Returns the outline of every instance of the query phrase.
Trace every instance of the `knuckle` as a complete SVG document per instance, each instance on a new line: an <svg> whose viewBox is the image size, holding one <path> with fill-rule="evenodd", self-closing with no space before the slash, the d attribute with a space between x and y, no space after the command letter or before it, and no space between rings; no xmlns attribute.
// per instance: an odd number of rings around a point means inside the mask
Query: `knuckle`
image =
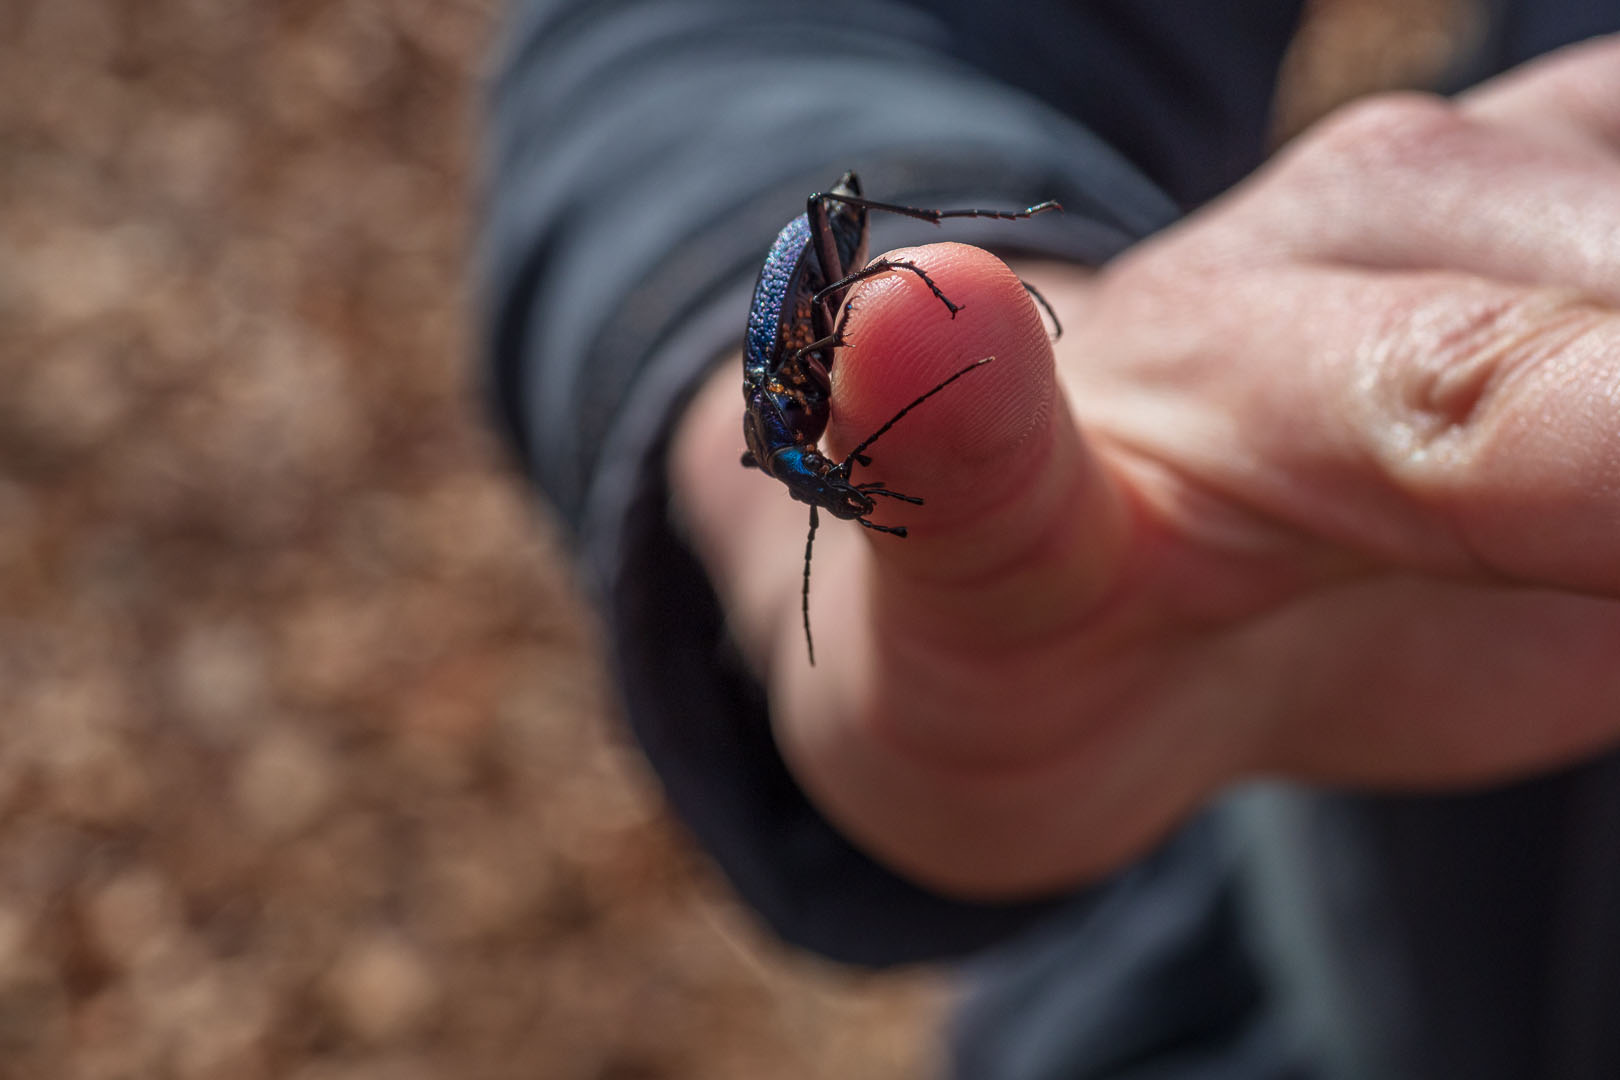
<svg viewBox="0 0 1620 1080"><path fill-rule="evenodd" d="M1440 149L1451 144L1470 124L1458 109L1439 96L1415 92L1396 92L1374 95L1344 106L1322 121L1306 139L1303 156L1320 159L1329 167L1341 172L1348 167L1357 172L1403 166L1428 159Z"/></svg>
<svg viewBox="0 0 1620 1080"><path fill-rule="evenodd" d="M1445 99L1417 92L1379 94L1351 103L1325 118L1283 152L1257 191L1264 192L1246 204L1245 218L1252 235L1292 250L1303 246L1319 254L1362 244L1370 227L1409 204L1414 186L1454 165L1461 156L1478 157L1477 126Z"/></svg>
<svg viewBox="0 0 1620 1080"><path fill-rule="evenodd" d="M1404 312L1380 337L1385 345L1367 350L1364 382L1374 390L1370 397L1384 414L1378 429L1386 433L1382 451L1392 470L1408 474L1450 469L1478 458L1482 446L1503 435L1523 409L1527 387L1557 377L1567 358L1580 352L1576 343L1608 322L1603 309L1582 295L1566 290L1538 289L1508 294L1494 289L1457 304L1457 295Z"/></svg>

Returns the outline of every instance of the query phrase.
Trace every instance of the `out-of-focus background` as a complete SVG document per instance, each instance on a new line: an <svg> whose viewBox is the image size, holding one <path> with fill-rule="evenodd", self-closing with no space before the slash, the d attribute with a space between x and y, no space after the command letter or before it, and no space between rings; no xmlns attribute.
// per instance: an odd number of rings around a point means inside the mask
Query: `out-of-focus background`
<svg viewBox="0 0 1620 1080"><path fill-rule="evenodd" d="M948 984L932 972L866 977L773 946L665 818L655 786L621 738L584 606L572 588L558 536L491 440L474 397L467 266L478 80L497 16L495 0L7 0L0 4L0 1078L181 1078L651 1080L927 1076ZM1278 127L1291 131L1352 92L1426 79L1472 27L1466 0L1320 0L1288 65Z"/></svg>

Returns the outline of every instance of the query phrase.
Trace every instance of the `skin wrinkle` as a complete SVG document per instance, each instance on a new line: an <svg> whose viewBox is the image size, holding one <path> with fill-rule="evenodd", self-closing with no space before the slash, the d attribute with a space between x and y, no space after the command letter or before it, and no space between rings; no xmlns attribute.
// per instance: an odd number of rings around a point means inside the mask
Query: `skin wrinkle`
<svg viewBox="0 0 1620 1080"><path fill-rule="evenodd" d="M1395 416L1411 416L1411 421L1394 420L1414 432L1418 446L1393 463L1400 474L1401 459L1424 463L1436 456L1450 463L1463 448L1445 445L1466 442L1505 407L1511 408L1511 394L1604 317L1605 312L1591 300L1570 290L1535 290L1526 295L1493 300L1483 312L1472 313L1464 324L1429 334L1419 331L1386 335L1385 340L1408 344L1410 355L1396 355L1392 349L1379 359L1384 381L1394 381Z"/></svg>
<svg viewBox="0 0 1620 1080"><path fill-rule="evenodd" d="M1387 359L1384 371L1395 373L1389 395L1393 416L1410 415L1411 421L1391 420L1388 430L1405 433L1404 441L1380 445L1378 459L1394 485L1448 532L1467 566L1452 571L1493 576L1505 583L1526 580L1528 572L1490 550L1502 541L1480 533L1479 523L1470 520L1491 479L1480 475L1503 441L1516 438L1519 416L1527 401L1541 396L1542 383L1576 352L1578 342L1602 329L1613 314L1577 291L1548 289L1492 302L1483 316L1471 311L1467 327L1447 335L1461 343L1462 356L1434 361ZM1537 417L1548 432L1568 423L1569 417Z"/></svg>
<svg viewBox="0 0 1620 1080"><path fill-rule="evenodd" d="M1132 644L1144 626L1157 621L1164 611L1144 602L1144 597L1131 591L1139 585L1143 567L1157 561L1147 553L1155 547L1148 528L1140 528L1131 533L1141 541L1127 546L1127 554L1107 585L1090 605L1077 605L1062 619L1048 625L1048 633L1055 640L1078 635L1081 630L1089 627L1094 649L1088 649L1086 655L1105 655L1112 650L1125 648ZM975 628L967 631L972 644L969 655L987 662L1004 662L1009 654L1027 653L1028 642L1018 637L987 641L977 637ZM943 651L962 643L962 639L936 633L931 639L925 635L939 627L924 623L914 628L913 635L919 642L933 641L935 647Z"/></svg>
<svg viewBox="0 0 1620 1080"><path fill-rule="evenodd" d="M1186 667L1232 662L1229 649L1210 659L1199 659L1206 635L1190 634L1177 636L1149 654L1132 655L1124 646L1052 646L1045 656L1030 656L1026 665L1030 683L1052 688L1054 701L1021 701L1020 712L1053 716L1047 739L1021 742L1017 756L997 755L997 725L977 725L984 742L967 741L954 750L939 743L937 731L927 731L931 738L918 739L892 720L902 713L875 705L863 719L853 721L881 747L949 782L994 787L1026 781L1051 769L1070 769L1081 755L1096 755L1088 770L1103 776L1116 772L1121 752L1115 746L1131 747L1134 736L1149 731L1160 731L1154 742L1174 741L1180 750L1188 750L1186 740L1168 733L1178 727L1165 718L1202 707L1182 698L1187 690L1201 684ZM1066 680L1043 678L1038 668L1072 671L1082 662L1106 673L1107 684L1088 683L1084 706L1061 707L1069 694L1057 693ZM1238 738L1218 739L1225 752L1212 752L1209 760L1230 758L1231 766L1222 775L1236 775L1238 762L1248 755L1237 751ZM970 688L984 679L960 663L950 669L955 681ZM1145 762L1131 773L1158 767L1159 755L1139 746L1127 754ZM896 670L905 670L909 657L895 653ZM1103 665L1096 662L1112 654L1121 662ZM985 662L986 667L1002 675L1004 665ZM1164 675L1171 677L1145 678L1149 669ZM1122 783L1119 798L1125 798L1130 783Z"/></svg>
<svg viewBox="0 0 1620 1080"><path fill-rule="evenodd" d="M1150 615L1162 624L1180 625L1195 633L1231 625L1235 631L1266 619L1287 608L1309 590L1350 583L1378 573L1383 567L1365 556L1347 551L1316 552L1302 537L1287 538L1285 524L1276 525L1278 536L1271 552L1214 550L1205 558L1189 558L1168 566L1161 559L1154 570L1159 580L1159 603L1149 604L1140 596L1134 603L1147 607L1143 621ZM1225 589L1211 590L1211 581L1223 582ZM1178 527L1176 537L1187 535Z"/></svg>
<svg viewBox="0 0 1620 1080"><path fill-rule="evenodd" d="M943 889L966 896L1006 896L1075 882L1076 869L1065 856L1048 851L988 887L974 875L964 879L955 861L944 867L912 858L913 851L954 851L971 862L1007 861L1006 818L1038 813L1059 836L1089 836L1091 858L1079 870L1082 880L1107 870L1117 859L1163 835L1186 810L1242 771L1242 763L1254 756L1248 745L1265 731L1259 715L1241 729L1200 727L1184 732L1170 717L1226 708L1222 703L1184 700L1184 691L1207 685L1192 672L1167 680L1151 680L1115 671L1119 694L1109 707L1099 707L1094 693L1084 714L1097 722L1060 729L1064 740L1018 760L999 761L980 753L964 753L959 761L919 755L912 743L874 738L878 770L890 777L897 762L910 768L900 784L913 797L918 784L957 792L945 813L870 831L858 813L845 824L912 874ZM1202 665L1242 662L1227 649L1201 660L1193 640L1139 661L1165 671L1187 663ZM1146 782L1169 782L1183 792L1182 800L1160 807L1139 807L1134 793ZM1223 762L1214 776L1203 774L1193 763ZM1083 805L1060 793L1085 790ZM862 731L881 737L882 726L869 723ZM916 844L919 826L934 840ZM966 854L969 847L985 847L975 858ZM838 804L835 787L822 789ZM1032 805L1028 793L1045 791ZM847 775L846 769L835 769L829 775Z"/></svg>
<svg viewBox="0 0 1620 1080"><path fill-rule="evenodd" d="M1168 482L1171 488L1195 492L1204 500L1220 508L1225 521L1237 524L1239 535L1250 542L1241 548L1219 539L1232 533L1231 525L1217 533L1198 528L1203 519L1173 515L1178 535L1196 546L1200 536L1211 541L1201 546L1217 554L1238 558L1286 550L1289 543L1307 543L1322 529L1319 521L1313 528L1301 523L1290 509L1311 503L1300 499L1304 478L1267 467L1264 455L1253 452L1241 441L1210 441L1211 457L1221 460L1223 468L1196 469L1186 466ZM1108 448L1110 455L1133 463L1159 463L1163 450L1157 436L1139 431L1133 426L1099 432L1093 427L1093 441ZM1165 485L1146 485L1134 480L1131 485L1146 503L1159 509L1148 517L1166 515L1168 507L1185 504L1176 489L1164 494ZM1355 573L1362 560L1345 557L1325 563L1321 580ZM1318 578L1300 582L1302 587Z"/></svg>
<svg viewBox="0 0 1620 1080"><path fill-rule="evenodd" d="M1025 654L1020 665L1029 676L1028 685L1046 686L1052 700L1020 700L1020 710L1027 716L1056 717L1042 725L1047 736L1035 739L1027 726L1021 728L1016 752L1009 753L998 723L986 723L984 718L1005 712L1004 702L989 703L982 715L977 708L959 710L959 715L974 715L973 722L952 724L951 731L962 737L946 739L943 731L923 717L921 723L902 722L911 712L882 692L871 707L852 721L864 735L897 755L941 776L972 777L987 782L997 777L1037 773L1070 755L1088 749L1123 718L1138 714L1132 700L1148 693L1152 681L1131 675L1128 671L1152 663L1145 657L1132 658L1122 647L1116 654L1129 663L1114 666L1107 687L1089 686L1085 707L1062 707L1074 690L1043 672L1074 669L1112 651L1089 646L1077 649L1073 642L1047 644L1042 655ZM964 687L963 699L978 695L984 679L980 666L1004 678L1006 664L1003 658L975 655L943 667L931 658L917 655L931 650L924 640L899 640L886 652L896 671L910 671L924 665L942 685ZM896 681L892 694L905 699L910 678ZM1084 725L1074 722L1083 717L1093 721Z"/></svg>
<svg viewBox="0 0 1620 1080"><path fill-rule="evenodd" d="M1097 590L1082 590L1082 601L1065 605L1056 618L1047 613L1052 603L1009 603L1006 595L1053 598L1069 584L1053 582L1042 573L1058 560L1038 557L1038 561L1017 572L1017 579L968 585L932 583L914 578L887 581L884 603L938 613L938 621L913 620L912 636L947 652L971 642L974 654L995 660L1025 648L1030 641L1077 632L1091 621L1114 589L1111 583ZM1067 545L1060 540L1075 533L1073 518L1055 520L1049 528L1039 534L1034 547L1050 552ZM1014 622L1005 614L997 619L993 634L985 634L983 625L973 623L966 617L975 609L988 604L1000 611L1016 606L1023 617ZM988 599L986 595L990 584L1000 585ZM1086 603L1083 598L1084 591L1097 593Z"/></svg>
<svg viewBox="0 0 1620 1080"><path fill-rule="evenodd" d="M1263 467L1266 455L1250 451L1238 433L1228 431L1204 441L1225 467L1205 470L1165 467L1161 417L1120 425L1118 393L1108 382L1093 386L1064 371L1077 412L1085 412L1087 400L1094 402L1091 418L1081 417L1099 457L1109 461L1130 499L1140 502L1132 545L1142 545L1143 522L1159 522L1179 540L1208 558L1178 561L1157 573L1170 575L1171 595L1204 596L1210 580L1232 580L1232 592L1243 600L1215 598L1203 607L1203 621L1263 615L1301 590L1326 581L1360 576L1373 568L1372 560L1347 549L1329 549L1330 557L1299 561L1314 547L1312 530L1288 510L1299 505L1299 478ZM1274 580L1265 564L1279 562L1299 568L1285 580ZM1184 383L1186 377L1171 368L1158 377L1168 385ZM1192 450L1182 456L1184 463L1203 456ZM1175 425L1186 431L1200 426L1184 424ZM1262 499L1256 485L1272 494ZM1185 607L1177 617L1190 617Z"/></svg>
<svg viewBox="0 0 1620 1080"><path fill-rule="evenodd" d="M1140 596L1135 594L1148 565L1157 561L1154 553L1164 537L1126 492L1123 513L1133 521L1122 528L1122 534L1137 538L1122 548L1125 555L1104 589L1091 605L1076 605L1063 620L1050 626L1050 639L1054 644L1073 639L1083 627L1091 629L1087 642L1081 651L1069 657L1068 663L1120 653L1136 644L1143 626L1157 618L1158 610L1143 604ZM939 631L963 630L972 646L962 654L990 670L1020 656L1033 663L1026 640L984 640L976 636L976 628L966 625L954 627L941 620L922 620L912 626L913 645L951 657L948 663L912 657L918 667L956 672L961 668L961 658L951 650L965 641L961 635L948 635ZM883 599L890 604L914 603L891 594Z"/></svg>
<svg viewBox="0 0 1620 1080"><path fill-rule="evenodd" d="M1047 639L1046 657L1023 641L1002 649L974 640L973 648L957 653L950 643L926 635L930 622L924 620L909 638L885 642L891 670L909 672L895 682L906 687L922 679L963 684L965 691L951 700L971 701L971 688L988 684L979 667L995 677L995 685L1004 685L1009 654L1021 660L1021 678L1012 681L1036 685L1066 684L1043 677L1042 670L1106 672L1116 692L1089 687L1082 707L1059 708L1060 703L1020 702L1026 716L1046 710L1061 724L1074 715L1125 711L1139 699L1187 682L1164 676L1177 665L1174 655L1196 658L1198 647L1222 641L1233 643L1221 651L1223 657L1234 649L1241 653L1250 627L1262 623L1288 604L1270 605L1244 618L1217 626L1190 624L1175 632L1165 630L1166 608L1145 604L1140 591L1142 581L1162 563L1149 542L1130 545L1130 558L1094 607L1073 613L1072 621L1060 624ZM904 696L897 707L874 711L875 729L891 733L885 740L916 759L968 772L988 759L984 746L976 744L948 756L924 748L925 740L938 738L938 728L925 725L925 738L908 738L893 721L906 713ZM1020 756L1006 761L1014 767L1026 757L1037 758L1064 753L1073 743L1098 737L1098 727L1065 729L1060 726L1051 739L1033 745L1021 743ZM1137 655L1144 632L1162 635L1165 643L1150 656ZM1089 626L1090 631L1082 641L1076 631ZM995 727L984 733L994 743ZM1057 695L1068 699L1072 686ZM943 663L936 658L942 653L951 659Z"/></svg>
<svg viewBox="0 0 1620 1080"><path fill-rule="evenodd" d="M971 588L1008 571L1024 560L1024 551L1036 545L1030 543L1024 548L1015 548L990 562L976 565L961 573L940 573L939 568L960 569L961 559L958 552L948 552L940 559L930 560L927 569L917 557L909 557L909 552L887 553L881 548L874 547L874 554L886 563L886 570L898 577L916 584ZM1032 489L1047 476L1057 447L1049 432L1046 446L1030 456L1024 468L993 501L970 514L949 518L942 522L928 521L926 530L943 533L956 532L966 523L994 522L1006 508L1027 501ZM971 534L967 537L952 537L952 549L972 543ZM1073 478L1066 490L1071 493L1078 487L1078 478ZM1054 505L1059 495L1046 495L1043 501Z"/></svg>

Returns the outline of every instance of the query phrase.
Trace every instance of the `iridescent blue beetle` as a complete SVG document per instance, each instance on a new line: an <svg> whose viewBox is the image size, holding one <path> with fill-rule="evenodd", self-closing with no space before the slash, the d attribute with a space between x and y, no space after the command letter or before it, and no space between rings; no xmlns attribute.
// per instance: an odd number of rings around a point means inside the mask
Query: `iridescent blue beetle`
<svg viewBox="0 0 1620 1080"><path fill-rule="evenodd" d="M864 451L910 410L992 357L968 365L911 402L837 463L827 457L817 447L830 415L830 375L836 348L846 343L843 330L850 311L844 300L851 285L879 274L902 269L918 276L954 317L959 310L922 268L905 260L880 259L866 265L869 209L936 222L952 216L1016 220L1061 207L1052 200L1015 212L974 209L932 210L882 203L863 198L855 173L847 171L830 191L809 196L806 213L794 219L779 234L765 259L749 313L743 364L745 466L758 468L786 485L793 498L811 506L802 593L803 620L810 663L815 664L808 612L811 551L819 522L818 508L873 530L905 538L906 528L871 523L875 495L920 505L924 500L887 489L881 481L852 482L852 466L871 464ZM1050 315L1050 307L1026 284Z"/></svg>

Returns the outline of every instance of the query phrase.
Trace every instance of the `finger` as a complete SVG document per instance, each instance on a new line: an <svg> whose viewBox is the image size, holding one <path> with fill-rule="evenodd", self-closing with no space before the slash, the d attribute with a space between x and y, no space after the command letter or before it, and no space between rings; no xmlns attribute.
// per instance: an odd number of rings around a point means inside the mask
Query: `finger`
<svg viewBox="0 0 1620 1080"><path fill-rule="evenodd" d="M1275 737L1262 752L1264 771L1332 782L1404 787L1500 782L1570 761L1614 743L1620 711L1620 603L1562 592L1484 587L1432 578L1394 574L1372 577L1313 594L1246 626L1242 632L1273 667Z"/></svg>
<svg viewBox="0 0 1620 1080"><path fill-rule="evenodd" d="M1259 242L1296 259L1399 270L1456 270L1512 282L1577 288L1614 304L1620 297L1620 157L1525 136L1521 131L1485 121L1442 99L1403 95L1379 98L1350 108L1290 149L1238 202L1237 227L1248 251ZM1219 241L1231 250L1231 233Z"/></svg>
<svg viewBox="0 0 1620 1080"><path fill-rule="evenodd" d="M845 454L918 397L976 360L994 357L912 409L867 450L874 462L855 474L925 501L921 506L886 501L876 520L908 528L907 540L869 533L873 634L937 649L937 655L981 654L1029 642L1059 624L1070 625L1096 602L1117 567L1126 523L1121 499L1080 437L1055 381L1051 347L1039 314L1015 274L983 249L942 243L891 255L919 265L959 310L955 317L915 273L897 272L872 280L855 293L847 347L836 360L829 444Z"/></svg>
<svg viewBox="0 0 1620 1080"><path fill-rule="evenodd" d="M1144 289L1128 280L1104 285L1089 321L1099 335L1121 335L1118 355L1139 358L1106 371L1080 372L1082 409L1093 406L1102 432L1181 465L1215 490L1230 493L1267 515L1399 566L1620 595L1620 314L1567 291L1520 288L1455 274L1372 274L1344 269L1295 269L1250 274L1224 288L1220 302L1244 313L1243 320L1222 319L1194 285L1144 301ZM1182 344L1159 329L1179 319L1220 327L1220 338Z"/></svg>
<svg viewBox="0 0 1620 1080"><path fill-rule="evenodd" d="M1528 63L1487 82L1460 96L1457 100L1467 115L1515 130L1533 138L1548 139L1610 155L1620 154L1620 35L1611 35L1574 45Z"/></svg>

